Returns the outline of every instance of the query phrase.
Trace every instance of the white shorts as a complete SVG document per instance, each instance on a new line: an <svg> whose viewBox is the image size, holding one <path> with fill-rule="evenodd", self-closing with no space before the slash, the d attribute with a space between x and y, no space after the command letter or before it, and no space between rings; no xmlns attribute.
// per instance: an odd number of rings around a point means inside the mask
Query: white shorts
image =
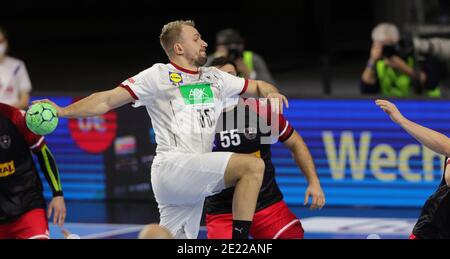
<svg viewBox="0 0 450 259"><path fill-rule="evenodd" d="M201 219L204 201L205 197L213 195L220 192L225 188L224 179L224 174L229 160L232 154L231 152L213 152L201 154L189 154L181 153L158 155L152 165L151 182L160 213L160 224L169 229L176 238L197 238Z"/></svg>

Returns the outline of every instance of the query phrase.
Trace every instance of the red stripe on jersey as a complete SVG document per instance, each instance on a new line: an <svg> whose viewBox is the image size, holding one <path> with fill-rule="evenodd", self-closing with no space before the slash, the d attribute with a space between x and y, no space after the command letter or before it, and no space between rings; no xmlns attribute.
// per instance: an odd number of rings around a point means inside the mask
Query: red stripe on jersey
<svg viewBox="0 0 450 259"><path fill-rule="evenodd" d="M287 127L287 129L283 134L279 136L279 140L280 142L284 142L291 137L294 132L294 128L289 124Z"/></svg>
<svg viewBox="0 0 450 259"><path fill-rule="evenodd" d="M246 91L248 87L249 82L246 78L244 84L242 91L238 94L240 95L244 94Z"/></svg>
<svg viewBox="0 0 450 259"><path fill-rule="evenodd" d="M293 133L294 132L294 128L291 125L282 114L279 114L279 126L280 124L279 130L280 128L279 135L279 141L282 142L286 141Z"/></svg>
<svg viewBox="0 0 450 259"><path fill-rule="evenodd" d="M139 99L137 96L130 87L130 86L122 84L119 86L121 87L128 91L132 97L136 100L140 100Z"/></svg>
<svg viewBox="0 0 450 259"><path fill-rule="evenodd" d="M34 146L33 150L36 150L37 147L42 147L42 144L36 145L39 142L45 143L45 141L41 140L42 136L36 134L30 131L26 125L25 118L25 112L18 109L14 107L1 103L0 104L0 116L4 116L12 122L19 131L24 138L27 144L30 148Z"/></svg>
<svg viewBox="0 0 450 259"><path fill-rule="evenodd" d="M193 74L197 74L199 73L198 70L196 71L191 70L183 68L184 67L179 66L173 62L171 61L170 60L170 64L172 64L176 69L185 73Z"/></svg>

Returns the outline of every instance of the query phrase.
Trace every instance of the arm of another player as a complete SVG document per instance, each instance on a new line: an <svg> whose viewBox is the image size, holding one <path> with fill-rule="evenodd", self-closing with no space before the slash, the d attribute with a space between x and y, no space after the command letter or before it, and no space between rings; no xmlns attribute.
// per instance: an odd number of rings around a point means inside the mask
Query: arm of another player
<svg viewBox="0 0 450 259"><path fill-rule="evenodd" d="M312 209L318 209L322 208L325 204L325 196L320 184L319 178L318 178L313 160L308 148L300 135L294 130L293 134L283 143L290 151L296 163L301 170L305 175L308 182L308 186L305 193L304 205L308 204L309 196L313 197L312 198L312 203L310 207Z"/></svg>
<svg viewBox="0 0 450 259"><path fill-rule="evenodd" d="M103 114L111 110L131 102L134 102L135 100L129 92L124 88L119 86L111 90L101 92L97 92L70 105L65 107L60 107L53 102L47 99L34 101L33 103L40 102L46 102L52 104L56 109L59 117L71 118L80 117L89 117Z"/></svg>
<svg viewBox="0 0 450 259"><path fill-rule="evenodd" d="M243 94L244 97L260 97L269 98L273 112L283 114L283 102L286 106L286 108L289 108L289 104L287 98L283 95L279 93L278 89L274 86L266 82L257 80L248 80L248 86L246 90Z"/></svg>
<svg viewBox="0 0 450 259"><path fill-rule="evenodd" d="M48 207L47 211L47 215L50 220L52 214L53 212L53 224L56 224L61 227L64 223L66 215L66 209L64 200L63 193L58 170L55 160L51 152L45 143L41 148L33 151L37 155L40 166L51 189L53 194L53 197Z"/></svg>
<svg viewBox="0 0 450 259"><path fill-rule="evenodd" d="M392 120L399 125L413 137L425 146L437 153L450 157L450 139L446 136L438 132L422 126L409 120L402 115L396 106L392 103L388 101L384 100L376 100L376 105L378 105L385 113L389 115Z"/></svg>

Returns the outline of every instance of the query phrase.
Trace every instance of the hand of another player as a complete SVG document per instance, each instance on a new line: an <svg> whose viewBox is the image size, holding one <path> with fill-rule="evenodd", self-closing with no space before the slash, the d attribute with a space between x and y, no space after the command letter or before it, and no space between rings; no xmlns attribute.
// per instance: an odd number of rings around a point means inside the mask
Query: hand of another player
<svg viewBox="0 0 450 259"><path fill-rule="evenodd" d="M46 103L50 104L55 108L57 112L57 116L59 117L63 117L63 109L55 103L48 99L43 99L41 100L36 100L32 102L32 104L39 103Z"/></svg>
<svg viewBox="0 0 450 259"><path fill-rule="evenodd" d="M312 183L308 185L308 186L305 193L304 205L306 206L308 203L310 195L312 199L312 201L310 208L310 209L314 210L315 209L321 209L325 204L325 196L321 187L319 183Z"/></svg>
<svg viewBox="0 0 450 259"><path fill-rule="evenodd" d="M379 100L381 99L375 101L376 105L380 107L384 112L390 116L390 117L395 123L400 124L405 118L400 112L396 106L392 103L386 100Z"/></svg>
<svg viewBox="0 0 450 259"><path fill-rule="evenodd" d="M62 227L65 221L66 215L66 209L64 200L63 196L55 196L51 201L48 207L47 214L48 219L50 219L53 212L53 224L57 224L60 227Z"/></svg>
<svg viewBox="0 0 450 259"><path fill-rule="evenodd" d="M269 101L272 108L272 112L273 112L276 114L283 114L283 108L285 104L287 109L288 107L289 109L289 104L287 98L283 95L279 93L270 93L272 94L268 94L267 97Z"/></svg>

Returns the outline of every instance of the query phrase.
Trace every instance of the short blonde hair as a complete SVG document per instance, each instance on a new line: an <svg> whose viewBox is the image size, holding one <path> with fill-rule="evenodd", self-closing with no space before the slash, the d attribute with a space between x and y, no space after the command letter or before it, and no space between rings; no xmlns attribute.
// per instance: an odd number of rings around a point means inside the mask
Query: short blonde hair
<svg viewBox="0 0 450 259"><path fill-rule="evenodd" d="M385 41L386 39L390 39L396 42L400 41L400 34L398 29L394 24L390 23L380 23L373 29L372 34L372 40L375 41Z"/></svg>
<svg viewBox="0 0 450 259"><path fill-rule="evenodd" d="M173 45L180 40L181 33L182 29L182 25L186 25L188 26L195 27L195 25L194 21L190 20L176 20L178 21L174 21L170 22L163 26L160 36L160 43L162 47L165 51L168 56L171 56L173 53Z"/></svg>

